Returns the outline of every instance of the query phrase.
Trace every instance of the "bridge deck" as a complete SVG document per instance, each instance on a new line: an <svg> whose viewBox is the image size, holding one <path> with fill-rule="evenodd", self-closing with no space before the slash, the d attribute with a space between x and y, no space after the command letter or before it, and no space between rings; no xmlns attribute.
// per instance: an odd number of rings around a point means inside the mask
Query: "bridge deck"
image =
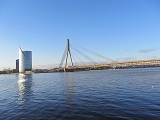
<svg viewBox="0 0 160 120"><path fill-rule="evenodd" d="M71 72L75 70L82 70L97 69L103 69L120 67L124 66L123 67L125 66L126 67L136 66L135 67L137 66L138 68L138 66L157 65L157 64L160 65L160 59L153 59L149 60L137 60L133 61L117 62L113 62L105 64L91 64L87 65L73 66L68 66L70 67L66 68L66 72L69 72L67 71ZM64 68L59 68L58 71L64 71Z"/></svg>

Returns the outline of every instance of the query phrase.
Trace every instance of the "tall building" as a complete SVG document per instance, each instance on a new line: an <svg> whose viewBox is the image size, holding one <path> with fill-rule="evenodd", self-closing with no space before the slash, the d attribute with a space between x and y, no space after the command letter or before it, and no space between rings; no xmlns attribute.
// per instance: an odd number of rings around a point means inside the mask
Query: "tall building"
<svg viewBox="0 0 160 120"><path fill-rule="evenodd" d="M19 59L17 59L16 62L16 70L19 70Z"/></svg>
<svg viewBox="0 0 160 120"><path fill-rule="evenodd" d="M19 47L19 72L22 73L26 71L31 71L32 69L32 51L22 51L21 47L20 49Z"/></svg>

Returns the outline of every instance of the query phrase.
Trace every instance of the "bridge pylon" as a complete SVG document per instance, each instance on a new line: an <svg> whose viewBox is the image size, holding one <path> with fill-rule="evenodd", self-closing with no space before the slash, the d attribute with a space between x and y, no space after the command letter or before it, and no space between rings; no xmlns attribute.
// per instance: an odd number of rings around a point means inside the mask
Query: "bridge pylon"
<svg viewBox="0 0 160 120"><path fill-rule="evenodd" d="M62 65L65 59L64 73L65 72L66 72L68 60L68 56L70 56L71 67L72 66L73 68L73 62L70 49L70 44L69 39L67 39L67 43L66 48L64 53L59 67L62 67Z"/></svg>

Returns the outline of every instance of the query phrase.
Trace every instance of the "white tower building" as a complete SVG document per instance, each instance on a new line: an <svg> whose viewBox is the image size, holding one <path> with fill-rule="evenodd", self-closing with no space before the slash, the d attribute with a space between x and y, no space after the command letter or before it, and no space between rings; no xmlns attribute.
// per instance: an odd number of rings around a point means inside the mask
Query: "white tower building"
<svg viewBox="0 0 160 120"><path fill-rule="evenodd" d="M22 51L21 47L20 49L19 47L19 72L22 73L26 71L31 71L32 69L32 51Z"/></svg>

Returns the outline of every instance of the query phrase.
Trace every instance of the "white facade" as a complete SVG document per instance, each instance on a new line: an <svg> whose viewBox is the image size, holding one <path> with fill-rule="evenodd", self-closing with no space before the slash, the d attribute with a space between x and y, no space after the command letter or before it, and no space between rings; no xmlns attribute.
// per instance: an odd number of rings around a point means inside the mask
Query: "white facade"
<svg viewBox="0 0 160 120"><path fill-rule="evenodd" d="M31 71L32 69L32 51L22 51L19 47L19 72L22 73L26 71Z"/></svg>

